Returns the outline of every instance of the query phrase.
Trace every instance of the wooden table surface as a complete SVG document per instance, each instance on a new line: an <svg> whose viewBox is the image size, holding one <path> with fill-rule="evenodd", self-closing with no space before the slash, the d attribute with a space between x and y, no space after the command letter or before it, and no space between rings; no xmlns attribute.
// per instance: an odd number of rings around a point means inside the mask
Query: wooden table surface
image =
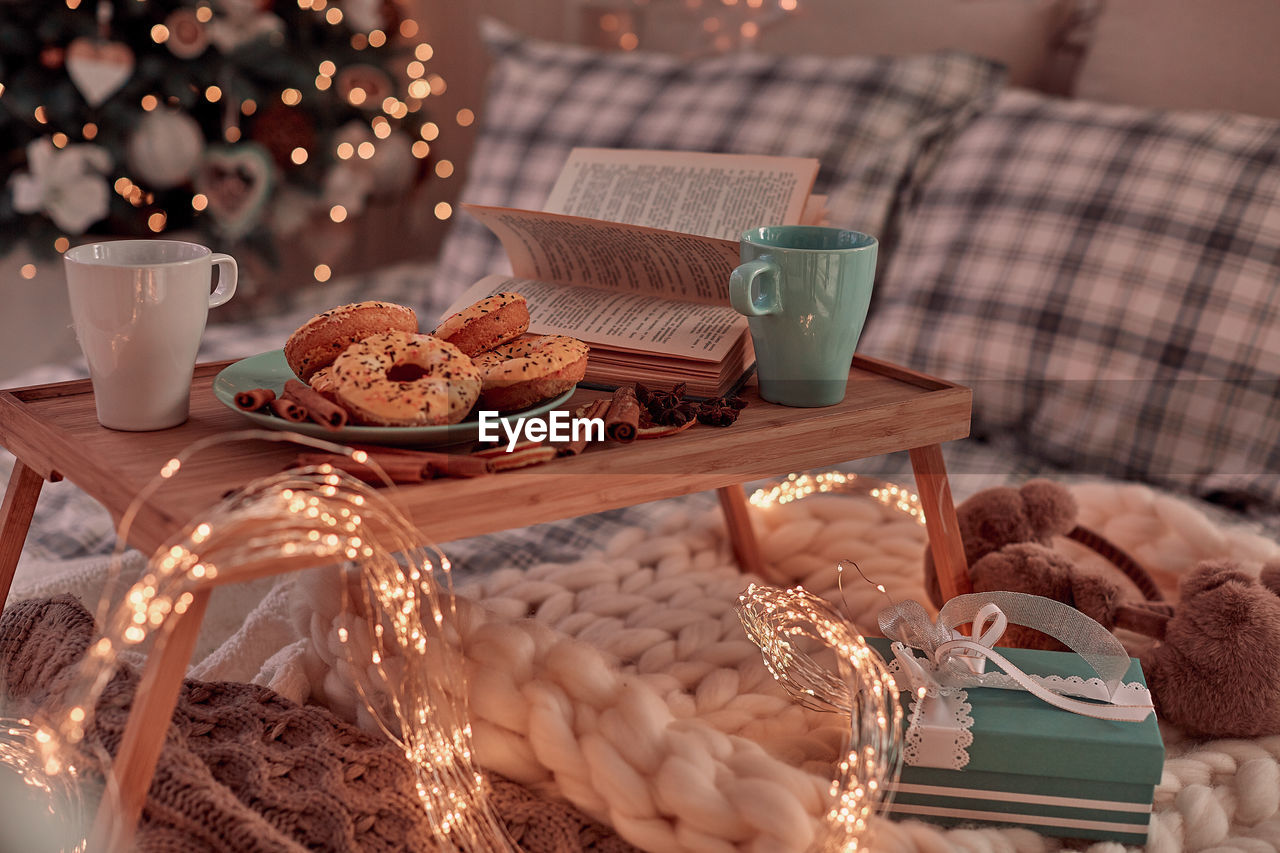
<svg viewBox="0 0 1280 853"><path fill-rule="evenodd" d="M731 428L697 426L677 435L623 445L594 443L580 456L556 459L543 465L472 479L443 479L397 489L396 503L431 540L440 542L636 504L850 460L962 438L968 434L971 391L873 359L855 357L845 400L836 406L812 409L782 407L761 401L751 385L743 393L751 402ZM90 383L86 380L0 392L0 443L45 479L67 478L118 516L170 458L196 440L256 426L215 399L210 386L222 363L196 367L189 420L178 428L142 433L112 431L97 424ZM150 552L232 490L257 477L285 469L301 448L285 443L252 439L219 445L194 457L140 508L130 536L131 544ZM602 394L584 390L577 393L568 406Z"/></svg>

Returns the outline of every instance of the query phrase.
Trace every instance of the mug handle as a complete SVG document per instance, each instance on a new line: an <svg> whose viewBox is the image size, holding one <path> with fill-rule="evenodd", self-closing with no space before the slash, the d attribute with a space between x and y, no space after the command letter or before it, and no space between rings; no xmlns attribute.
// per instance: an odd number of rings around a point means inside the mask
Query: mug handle
<svg viewBox="0 0 1280 853"><path fill-rule="evenodd" d="M771 257L766 256L743 263L735 268L731 275L729 286L731 304L739 313L749 316L762 316L781 313L778 283L780 269Z"/></svg>
<svg viewBox="0 0 1280 853"><path fill-rule="evenodd" d="M210 256L212 265L221 265L218 285L209 297L208 308L216 307L225 303L234 295L238 280L238 265L234 258L229 255L221 253L214 253Z"/></svg>

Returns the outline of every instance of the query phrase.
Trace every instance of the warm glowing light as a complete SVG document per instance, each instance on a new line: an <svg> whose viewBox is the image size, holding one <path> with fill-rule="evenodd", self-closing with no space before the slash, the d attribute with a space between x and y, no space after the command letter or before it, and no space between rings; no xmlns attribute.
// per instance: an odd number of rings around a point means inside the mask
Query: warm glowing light
<svg viewBox="0 0 1280 853"><path fill-rule="evenodd" d="M239 141L242 134L240 128L234 125L231 125L224 129L224 137L227 142L233 143Z"/></svg>
<svg viewBox="0 0 1280 853"><path fill-rule="evenodd" d="M325 264L318 264L313 271L313 276L316 282L325 282L330 279L332 272L330 267Z"/></svg>
<svg viewBox="0 0 1280 853"><path fill-rule="evenodd" d="M348 95L348 100L352 105L359 106L365 102L367 95L364 89L358 86L352 88Z"/></svg>
<svg viewBox="0 0 1280 853"><path fill-rule="evenodd" d="M312 0L311 7L312 10L318 12L323 11L327 5L327 0Z"/></svg>
<svg viewBox="0 0 1280 853"><path fill-rule="evenodd" d="M150 33L152 38L155 43L160 44L168 40L169 36L169 30L164 24L156 24L151 29Z"/></svg>
<svg viewBox="0 0 1280 853"><path fill-rule="evenodd" d="M34 116L37 122L41 124L47 124L47 114L44 106L40 105L35 108L34 112Z"/></svg>
<svg viewBox="0 0 1280 853"><path fill-rule="evenodd" d="M375 136L380 139L385 139L389 137L391 133L391 128L389 124L384 121L382 124L375 123L372 128Z"/></svg>
<svg viewBox="0 0 1280 853"><path fill-rule="evenodd" d="M208 197L200 192L192 196L191 205L195 211L202 211L206 209L208 205Z"/></svg>
<svg viewBox="0 0 1280 853"><path fill-rule="evenodd" d="M411 39L417 35L419 28L416 22L411 19L407 19L402 21L399 27L399 33L402 38Z"/></svg>
<svg viewBox="0 0 1280 853"><path fill-rule="evenodd" d="M335 205L330 208L329 215L331 220L336 223L340 223L346 220L348 214L346 208L341 205Z"/></svg>
<svg viewBox="0 0 1280 853"><path fill-rule="evenodd" d="M429 142L435 140L439 135L439 127L433 122L425 122L420 129L420 134L423 139Z"/></svg>
<svg viewBox="0 0 1280 853"><path fill-rule="evenodd" d="M358 50L362 50L366 48L368 44L368 39L366 35L362 33L356 33L351 36L350 42L353 49Z"/></svg>
<svg viewBox="0 0 1280 853"><path fill-rule="evenodd" d="M342 11L337 7L335 6L328 9L325 14L325 18L328 23L332 25L336 25L342 21L343 17Z"/></svg>
<svg viewBox="0 0 1280 853"><path fill-rule="evenodd" d="M126 177L120 177L114 182L113 186L116 192L123 196L129 193L133 186L132 182Z"/></svg>
<svg viewBox="0 0 1280 853"><path fill-rule="evenodd" d="M373 143L369 141L364 141L359 144L356 149L356 152L360 159L368 160L374 156L375 151L375 147Z"/></svg>
<svg viewBox="0 0 1280 853"><path fill-rule="evenodd" d="M474 123L475 115L471 109L463 108L457 111L456 118L457 124L462 127L467 127Z"/></svg>
<svg viewBox="0 0 1280 853"><path fill-rule="evenodd" d="M406 67L406 72L409 77L414 79L422 77L426 73L425 66L422 62L415 60L408 63Z"/></svg>
<svg viewBox="0 0 1280 853"><path fill-rule="evenodd" d="M330 60L323 60L318 67L318 73L325 76L333 76L336 72L336 64Z"/></svg>
<svg viewBox="0 0 1280 853"><path fill-rule="evenodd" d="M410 82L407 87L407 91L410 96L419 99L428 97L430 94L430 86L426 81L419 79L415 79Z"/></svg>
<svg viewBox="0 0 1280 853"><path fill-rule="evenodd" d="M70 247L70 240L64 236L57 238L54 242L55 251L62 253L67 251Z"/></svg>
<svg viewBox="0 0 1280 853"><path fill-rule="evenodd" d="M424 159L429 155L430 149L429 144L424 141L419 140L414 142L411 148L412 155L419 159Z"/></svg>
<svg viewBox="0 0 1280 853"><path fill-rule="evenodd" d="M294 148L291 153L290 158L293 163L297 165L301 165L306 163L309 155L306 149L300 146Z"/></svg>
<svg viewBox="0 0 1280 853"><path fill-rule="evenodd" d="M740 28L740 32L744 39L753 39L757 37L759 33L759 25L752 21L747 21L742 24Z"/></svg>
<svg viewBox="0 0 1280 853"><path fill-rule="evenodd" d="M432 57L434 52L432 46L427 43L420 43L415 49L414 54L415 58L424 62L429 61Z"/></svg>
<svg viewBox="0 0 1280 853"><path fill-rule="evenodd" d="M222 96L222 90L216 85L211 85L205 89L205 96L208 101L212 103L218 102Z"/></svg>
<svg viewBox="0 0 1280 853"><path fill-rule="evenodd" d="M3 83L0 83L0 97L2 97L5 91L5 87Z"/></svg>
<svg viewBox="0 0 1280 853"><path fill-rule="evenodd" d="M368 34L368 42L371 47L376 48L382 47L386 42L387 38L385 33L381 30L375 29Z"/></svg>
<svg viewBox="0 0 1280 853"><path fill-rule="evenodd" d="M246 116L251 116L256 112L257 106L256 101L251 99L247 99L241 103L240 109L242 114Z"/></svg>
<svg viewBox="0 0 1280 853"><path fill-rule="evenodd" d="M301 92L295 88L285 88L281 94L281 99L284 104L288 106L296 106L301 100Z"/></svg>
<svg viewBox="0 0 1280 853"><path fill-rule="evenodd" d="M157 97L151 94L143 96L140 103L143 110L148 112L156 109L159 103Z"/></svg>
<svg viewBox="0 0 1280 853"><path fill-rule="evenodd" d="M66 0L66 5L68 9L74 10L78 8L80 4L81 0Z"/></svg>
<svg viewBox="0 0 1280 853"><path fill-rule="evenodd" d="M152 232L159 233L163 231L167 222L167 217L165 213L157 211L149 216L148 221L148 227Z"/></svg>
<svg viewBox="0 0 1280 853"><path fill-rule="evenodd" d="M326 91L332 86L332 78L324 75L318 75L315 79L315 88L319 91Z"/></svg>
<svg viewBox="0 0 1280 853"><path fill-rule="evenodd" d="M98 126L92 122L88 122L82 126L82 135L85 140L92 140L98 135Z"/></svg>
<svg viewBox="0 0 1280 853"><path fill-rule="evenodd" d="M389 114L393 112L399 102L394 96L389 96L384 99L381 105L383 111Z"/></svg>
<svg viewBox="0 0 1280 853"><path fill-rule="evenodd" d="M196 16L197 20L203 23L208 23L212 18L212 8L207 5L202 5L196 8Z"/></svg>
<svg viewBox="0 0 1280 853"><path fill-rule="evenodd" d="M343 160L350 159L353 155L355 150L353 145L347 142L343 142L338 145L336 149L336 154L338 158Z"/></svg>
<svg viewBox="0 0 1280 853"><path fill-rule="evenodd" d="M447 84L443 77L438 74L429 74L426 79L430 86L430 90L433 95L441 95L447 90Z"/></svg>
<svg viewBox="0 0 1280 853"><path fill-rule="evenodd" d="M779 0L779 8L785 11L794 11L797 7L797 0Z"/></svg>
<svg viewBox="0 0 1280 853"><path fill-rule="evenodd" d="M439 202L434 209L434 214L436 218L443 221L449 219L452 214L452 206L446 202Z"/></svg>
<svg viewBox="0 0 1280 853"><path fill-rule="evenodd" d="M451 161L447 159L443 159L436 163L435 169L436 175L441 178L448 178L454 173L454 166Z"/></svg>
<svg viewBox="0 0 1280 853"><path fill-rule="evenodd" d="M32 279L36 276L37 270L36 265L29 263L21 266L20 269L20 274L23 278L28 280Z"/></svg>
<svg viewBox="0 0 1280 853"><path fill-rule="evenodd" d="M51 136L51 141L55 148L60 149L65 147L69 141L67 135L61 132L56 132Z"/></svg>

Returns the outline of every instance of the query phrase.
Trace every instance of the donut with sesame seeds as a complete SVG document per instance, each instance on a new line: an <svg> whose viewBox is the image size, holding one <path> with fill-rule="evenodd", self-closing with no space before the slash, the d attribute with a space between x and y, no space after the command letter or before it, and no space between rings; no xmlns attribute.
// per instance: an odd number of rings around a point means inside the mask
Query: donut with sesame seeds
<svg viewBox="0 0 1280 853"><path fill-rule="evenodd" d="M502 411L516 411L565 392L582 380L587 366L589 347L581 341L565 335L530 335L476 356L474 361L482 376L481 406Z"/></svg>
<svg viewBox="0 0 1280 853"><path fill-rule="evenodd" d="M376 301L368 301L340 306L314 316L291 334L285 344L284 353L287 362L299 379L307 383L315 373L330 364L353 343L375 334L397 331L414 334L418 332L418 321L414 309L392 303Z"/></svg>
<svg viewBox="0 0 1280 853"><path fill-rule="evenodd" d="M429 335L392 332L370 336L349 346L333 362L332 375L338 400L357 422L368 425L417 427L457 423L465 418L475 404L481 389L480 373L472 361L452 344Z"/></svg>
<svg viewBox="0 0 1280 853"><path fill-rule="evenodd" d="M501 292L485 298L445 319L433 332L435 336L451 342L467 355L472 357L514 340L529 330L530 318L525 297L515 293Z"/></svg>

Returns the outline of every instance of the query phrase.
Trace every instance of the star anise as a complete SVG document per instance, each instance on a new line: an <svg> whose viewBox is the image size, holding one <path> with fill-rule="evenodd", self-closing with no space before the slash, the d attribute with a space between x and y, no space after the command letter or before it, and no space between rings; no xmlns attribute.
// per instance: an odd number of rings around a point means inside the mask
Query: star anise
<svg viewBox="0 0 1280 853"><path fill-rule="evenodd" d="M733 424L736 420L740 411L747 404L745 400L736 396L717 398L703 402L698 407L696 416L699 422L707 425L723 427Z"/></svg>

